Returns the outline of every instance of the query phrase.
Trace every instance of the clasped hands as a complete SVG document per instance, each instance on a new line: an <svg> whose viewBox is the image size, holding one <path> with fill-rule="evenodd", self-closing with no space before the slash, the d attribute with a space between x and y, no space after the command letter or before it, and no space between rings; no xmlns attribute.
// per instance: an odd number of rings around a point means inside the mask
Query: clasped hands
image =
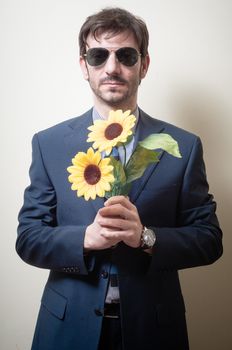
<svg viewBox="0 0 232 350"><path fill-rule="evenodd" d="M100 208L93 223L87 227L84 242L84 247L85 251L106 249L112 247L120 242L122 242L131 247L136 248L140 246L141 235L143 227L136 206L131 203L128 197L122 196L115 196L110 198L104 203L104 207Z"/></svg>

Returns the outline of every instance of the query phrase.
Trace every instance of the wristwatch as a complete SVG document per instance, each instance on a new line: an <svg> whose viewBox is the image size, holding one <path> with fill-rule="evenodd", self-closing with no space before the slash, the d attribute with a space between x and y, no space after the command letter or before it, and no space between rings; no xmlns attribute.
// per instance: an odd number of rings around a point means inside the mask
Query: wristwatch
<svg viewBox="0 0 232 350"><path fill-rule="evenodd" d="M141 244L140 248L144 250L149 249L153 247L156 241L156 236L153 230L148 228L144 226L142 231L141 238Z"/></svg>

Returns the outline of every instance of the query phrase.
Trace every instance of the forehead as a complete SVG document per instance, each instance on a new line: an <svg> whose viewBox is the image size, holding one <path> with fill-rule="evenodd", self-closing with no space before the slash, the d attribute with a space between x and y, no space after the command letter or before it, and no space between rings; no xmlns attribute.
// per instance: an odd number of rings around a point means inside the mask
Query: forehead
<svg viewBox="0 0 232 350"><path fill-rule="evenodd" d="M96 35L96 39L91 33L87 38L87 45L89 48L94 47L133 47L137 49L139 49L137 42L133 33L129 31L125 31L120 33L114 34L111 32L107 32L99 33Z"/></svg>

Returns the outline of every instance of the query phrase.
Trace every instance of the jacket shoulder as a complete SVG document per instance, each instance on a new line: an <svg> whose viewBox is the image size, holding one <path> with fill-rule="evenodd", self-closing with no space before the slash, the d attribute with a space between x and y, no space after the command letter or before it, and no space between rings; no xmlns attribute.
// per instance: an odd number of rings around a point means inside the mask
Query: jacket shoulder
<svg viewBox="0 0 232 350"><path fill-rule="evenodd" d="M57 124L45 129L38 132L37 131L37 135L39 139L43 139L55 137L59 137L63 136L68 133L73 129L77 128L86 121L87 118L91 118L92 114L92 109L79 116L74 117L61 122Z"/></svg>
<svg viewBox="0 0 232 350"><path fill-rule="evenodd" d="M178 137L176 138L186 139L194 141L194 140L199 139L199 136L187 130L175 125L165 121L156 118L149 115L142 111L141 112L142 119L145 120L147 125L151 128L151 131L153 128L157 128L157 124L162 131L162 132L166 133L170 133L173 138Z"/></svg>

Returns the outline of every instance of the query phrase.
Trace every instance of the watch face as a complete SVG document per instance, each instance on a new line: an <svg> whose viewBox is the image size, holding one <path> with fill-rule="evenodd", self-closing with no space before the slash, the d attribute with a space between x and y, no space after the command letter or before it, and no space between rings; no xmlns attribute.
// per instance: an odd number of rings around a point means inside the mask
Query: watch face
<svg viewBox="0 0 232 350"><path fill-rule="evenodd" d="M143 245L148 248L154 247L153 246L154 244L156 239L155 236L154 232L150 229L146 229L143 235L142 240L143 238L143 243L144 243Z"/></svg>

